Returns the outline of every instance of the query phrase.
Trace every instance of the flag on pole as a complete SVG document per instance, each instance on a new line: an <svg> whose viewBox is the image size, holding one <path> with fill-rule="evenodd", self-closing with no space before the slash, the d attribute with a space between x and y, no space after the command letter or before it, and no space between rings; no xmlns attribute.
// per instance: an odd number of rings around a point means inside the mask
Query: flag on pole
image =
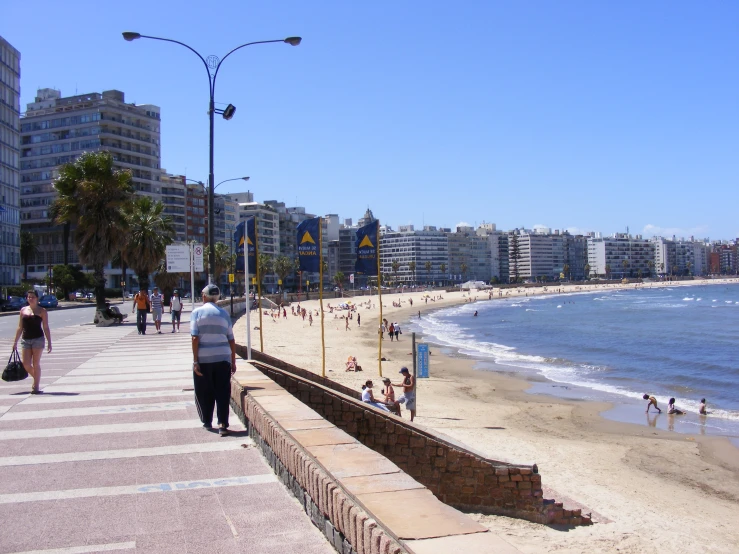
<svg viewBox="0 0 739 554"><path fill-rule="evenodd" d="M377 222L373 222L358 229L356 242L357 256L355 267L355 272L369 276L376 276L378 273L379 252L378 247L378 226Z"/></svg>
<svg viewBox="0 0 739 554"><path fill-rule="evenodd" d="M297 228L297 248L300 270L306 272L320 272L321 268L321 253L320 249L321 235L321 218L317 217L301 222Z"/></svg>

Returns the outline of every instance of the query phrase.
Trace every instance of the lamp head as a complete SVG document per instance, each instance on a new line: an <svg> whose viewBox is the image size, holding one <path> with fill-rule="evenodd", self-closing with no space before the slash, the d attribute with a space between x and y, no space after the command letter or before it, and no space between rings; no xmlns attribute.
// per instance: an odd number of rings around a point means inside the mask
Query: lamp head
<svg viewBox="0 0 739 554"><path fill-rule="evenodd" d="M236 109L236 108L233 104L229 104L224 110L222 114L223 118L226 120L230 120L234 116Z"/></svg>
<svg viewBox="0 0 739 554"><path fill-rule="evenodd" d="M302 39L301 37L289 37L285 39L284 38L284 42L293 46L297 46L301 43Z"/></svg>
<svg viewBox="0 0 739 554"><path fill-rule="evenodd" d="M245 181L247 181L251 178L248 176L240 178Z"/></svg>
<svg viewBox="0 0 739 554"><path fill-rule="evenodd" d="M123 32L122 35L125 41L132 41L141 38L141 37L140 33L132 32Z"/></svg>

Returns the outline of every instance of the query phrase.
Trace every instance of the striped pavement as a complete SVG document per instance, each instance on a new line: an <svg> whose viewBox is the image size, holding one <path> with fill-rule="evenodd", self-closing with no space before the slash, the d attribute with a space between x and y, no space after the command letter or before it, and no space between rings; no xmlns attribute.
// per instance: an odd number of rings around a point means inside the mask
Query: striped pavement
<svg viewBox="0 0 739 554"><path fill-rule="evenodd" d="M0 382L0 537L0 554L69 554L93 552L225 552L326 554L333 551L293 498L277 480L233 412L230 421L231 436L223 438L201 427L192 393L191 352L188 323L184 320L181 333L138 335L134 324L103 328L86 325L52 330L54 352L42 354L41 395L29 395L31 378L19 383ZM13 341L0 340L0 352L9 352Z"/></svg>

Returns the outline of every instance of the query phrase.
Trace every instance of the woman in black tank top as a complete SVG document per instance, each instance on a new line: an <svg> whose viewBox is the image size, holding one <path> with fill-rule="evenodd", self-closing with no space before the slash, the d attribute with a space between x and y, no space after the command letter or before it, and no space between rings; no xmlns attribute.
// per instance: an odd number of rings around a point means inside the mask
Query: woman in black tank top
<svg viewBox="0 0 739 554"><path fill-rule="evenodd" d="M16 349L20 338L21 339L22 359L25 369L33 378L32 394L38 394L41 374L40 359L46 342L48 352L52 351L51 337L48 322L48 315L46 310L38 305L38 295L35 290L29 290L26 295L29 305L21 309L19 323L14 342L14 349Z"/></svg>

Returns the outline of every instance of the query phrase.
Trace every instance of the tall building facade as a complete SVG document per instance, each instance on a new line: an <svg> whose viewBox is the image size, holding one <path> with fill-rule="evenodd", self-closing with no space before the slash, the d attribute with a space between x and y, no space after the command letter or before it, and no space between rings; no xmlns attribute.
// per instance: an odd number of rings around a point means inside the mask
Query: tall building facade
<svg viewBox="0 0 739 554"><path fill-rule="evenodd" d="M608 237L596 236L588 237L588 264L590 268L590 274L595 276L618 279L650 275L653 271L655 256L655 248L653 243L639 235L634 236L623 233L618 233Z"/></svg>
<svg viewBox="0 0 739 554"><path fill-rule="evenodd" d="M492 253L487 238L477 234L473 227L457 227L455 232L448 234L449 252L449 272L460 280L466 281L471 280L489 282L492 277Z"/></svg>
<svg viewBox="0 0 739 554"><path fill-rule="evenodd" d="M4 39L0 36L0 288L20 284L21 276L20 241L20 192L19 188L20 134L20 53Z"/></svg>
<svg viewBox="0 0 739 554"><path fill-rule="evenodd" d="M175 233L174 242L183 242L187 240L187 217L186 206L187 188L185 176L168 174L163 170L160 177L161 183L161 200L164 206L163 214L171 218Z"/></svg>
<svg viewBox="0 0 739 554"><path fill-rule="evenodd" d="M65 262L61 228L53 223L49 215L49 208L56 195L52 185L59 166L73 161L84 152L97 151L108 151L113 154L116 169L129 169L132 174L132 181L137 193L151 196L154 200L161 201L160 108L153 105L138 105L126 103L124 93L116 90L62 97L60 91L52 89L39 89L34 102L29 103L21 119L21 224L23 229L33 233L39 250L29 267L29 277L42 278L51 266ZM79 263L70 237L68 263ZM108 285L118 284L114 276Z"/></svg>
<svg viewBox="0 0 739 554"><path fill-rule="evenodd" d="M423 230L415 230L412 225L399 226L398 232L388 228L381 229L380 252L381 270L388 280L403 284L428 283L439 283L448 279L449 266L449 245L448 232L442 231L432 226L425 226ZM392 267L397 261L397 271ZM428 261L429 269L425 269Z"/></svg>

